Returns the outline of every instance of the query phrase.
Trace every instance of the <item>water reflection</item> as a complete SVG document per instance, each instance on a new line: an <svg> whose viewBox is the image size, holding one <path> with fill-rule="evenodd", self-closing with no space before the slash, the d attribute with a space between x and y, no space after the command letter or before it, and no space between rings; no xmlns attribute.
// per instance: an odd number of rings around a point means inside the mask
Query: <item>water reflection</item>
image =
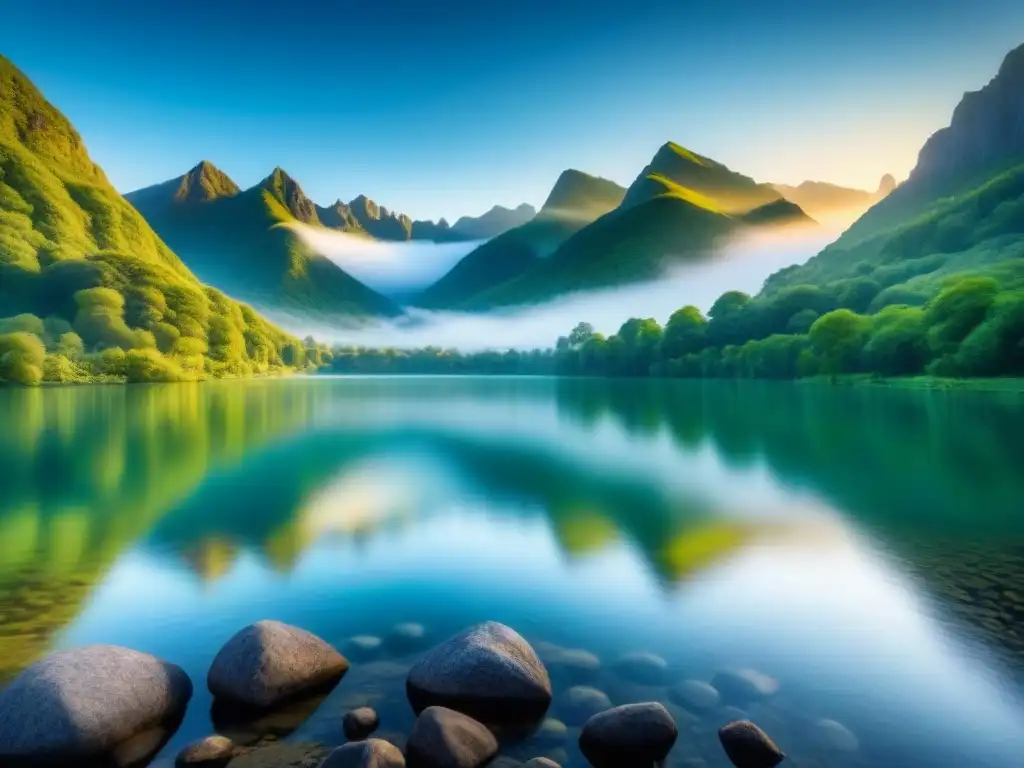
<svg viewBox="0 0 1024 768"><path fill-rule="evenodd" d="M248 621L269 617L293 622L340 644L354 634L384 635L398 621L421 621L435 640L474 621L495 617L534 639L585 648L608 660L631 649L660 652L680 674L706 679L724 665L755 665L784 681L780 709L761 713L813 765L813 739L795 724L822 717L837 718L857 731L863 749L853 758L825 754L828 764L1000 765L1024 744L1013 725L1021 713L1011 678L1020 667L1021 573L1024 414L1016 396L741 384L413 378L284 381L0 392L0 532L0 678L52 649L94 641L122 643L172 659L200 681L219 644ZM337 708L369 696L386 711L385 729L408 730L410 716L400 694L404 660L387 658L355 671L297 733L301 738L336 738ZM212 728L202 690L169 749ZM696 752L674 756L720 763L719 749L694 722ZM600 679L615 703L661 693Z"/></svg>

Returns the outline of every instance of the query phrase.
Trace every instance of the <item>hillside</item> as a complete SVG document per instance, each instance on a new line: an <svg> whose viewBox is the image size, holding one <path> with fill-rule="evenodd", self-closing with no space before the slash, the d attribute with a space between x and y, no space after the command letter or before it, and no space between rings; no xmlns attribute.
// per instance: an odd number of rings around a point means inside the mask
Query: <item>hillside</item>
<svg viewBox="0 0 1024 768"><path fill-rule="evenodd" d="M569 292L614 286L626 283L653 279L674 264L707 258L727 239L756 228L809 225L814 223L798 206L783 199L770 185L761 184L716 162L669 142L660 149L626 192L619 205L573 233L545 258L536 258L500 284L495 282L462 300L461 307L476 310L542 301Z"/></svg>
<svg viewBox="0 0 1024 768"><path fill-rule="evenodd" d="M451 233L466 239L490 239L518 226L526 223L535 217L537 212L532 206L524 203L513 209L509 209L502 206L496 205L480 216L475 218L466 216L460 217L451 228Z"/></svg>
<svg viewBox="0 0 1024 768"><path fill-rule="evenodd" d="M872 309L895 303L923 304L954 276L992 276L1006 287L1024 282L1024 119L1024 45L1009 53L996 76L979 91L966 93L954 112L949 126L937 131L924 145L909 179L860 218L845 234L804 266L787 269L771 277L766 286L771 291L805 283L824 285L843 279L861 278L873 281L879 291Z"/></svg>
<svg viewBox="0 0 1024 768"><path fill-rule="evenodd" d="M105 376L142 380L172 380L222 375L244 375L302 363L303 354L297 341L212 288L204 287L131 205L114 190L99 167L93 163L73 126L12 63L0 56L0 380L34 385L41 380L66 381ZM235 192L224 181L202 168L167 190L186 202Z"/></svg>
<svg viewBox="0 0 1024 768"><path fill-rule="evenodd" d="M527 273L573 234L621 203L625 190L613 182L571 169L560 175L539 213L528 222L503 233L477 248L457 263L451 270L414 300L415 305L429 308L457 308L503 283Z"/></svg>
<svg viewBox="0 0 1024 768"><path fill-rule="evenodd" d="M862 212L882 199L892 192L896 185L895 179L887 173L880 181L878 187L874 192L851 188L820 181L805 181L796 186L781 184L772 184L773 188L786 199L796 204L810 216L819 220L837 214L852 212Z"/></svg>
<svg viewBox="0 0 1024 768"><path fill-rule="evenodd" d="M129 193L126 197L199 278L244 301L270 313L331 322L353 323L370 316L391 316L399 313L392 303L347 274L330 260L310 251L286 225L297 223L355 228L359 221L353 212L346 220L344 207L339 204L327 209L316 206L293 178L279 168L254 187L238 193L237 186L206 161L183 176L155 186ZM194 176L212 180L206 186L221 190L221 194L193 197L181 196L180 190L194 188Z"/></svg>

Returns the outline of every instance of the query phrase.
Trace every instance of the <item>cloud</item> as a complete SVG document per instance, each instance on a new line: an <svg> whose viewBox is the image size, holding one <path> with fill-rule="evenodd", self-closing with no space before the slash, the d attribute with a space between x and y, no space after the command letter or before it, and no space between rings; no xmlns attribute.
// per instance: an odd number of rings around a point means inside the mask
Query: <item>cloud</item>
<svg viewBox="0 0 1024 768"><path fill-rule="evenodd" d="M427 241L386 242L296 222L288 225L310 249L330 259L349 274L375 290L388 295L407 295L426 287L438 279L467 254L480 245L482 241L467 241L452 243L437 243Z"/></svg>
<svg viewBox="0 0 1024 768"><path fill-rule="evenodd" d="M528 349L553 346L558 336L566 334L579 321L591 322L596 330L609 335L630 317L653 317L663 324L674 310L691 303L705 312L724 291L736 289L753 294L760 290L765 278L782 267L804 262L834 239L835 232L818 229L735 241L714 258L701 263L680 267L652 282L568 295L544 304L479 314L409 309L407 317L357 329L314 327L307 323L281 318L282 325L303 336L309 334L323 341L372 347L413 348L431 346L454 348L467 352L489 349Z"/></svg>

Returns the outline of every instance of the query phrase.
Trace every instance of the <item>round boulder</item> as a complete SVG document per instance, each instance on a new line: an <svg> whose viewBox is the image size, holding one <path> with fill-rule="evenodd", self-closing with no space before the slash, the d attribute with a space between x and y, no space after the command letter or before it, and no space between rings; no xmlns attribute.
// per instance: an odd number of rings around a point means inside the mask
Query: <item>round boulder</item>
<svg viewBox="0 0 1024 768"><path fill-rule="evenodd" d="M599 713L612 708L612 704L608 696L603 692L595 688L587 686L574 686L559 697L558 710L563 716L566 722L571 725L582 725L593 716Z"/></svg>
<svg viewBox="0 0 1024 768"><path fill-rule="evenodd" d="M539 654L551 673L567 679L573 682L583 682L591 679L599 673L601 666L600 659L594 654L588 651L580 649L567 649L552 645L548 645L545 652Z"/></svg>
<svg viewBox="0 0 1024 768"><path fill-rule="evenodd" d="M426 653L410 670L407 679L407 694L414 711L418 712L435 705L451 708L486 722L532 722L540 719L549 707L552 697L551 686L547 671L529 644L511 628L495 622L487 622L459 633Z"/></svg>
<svg viewBox="0 0 1024 768"><path fill-rule="evenodd" d="M217 654L208 673L208 688L215 697L238 704L261 708L271 707L293 698L337 682L349 668L348 660L322 639L304 630L275 621L264 620L245 627L230 639Z"/></svg>
<svg viewBox="0 0 1024 768"><path fill-rule="evenodd" d="M346 738L353 741L364 739L379 727L379 718L377 712L369 707L360 707L345 713L343 720L343 728Z"/></svg>
<svg viewBox="0 0 1024 768"><path fill-rule="evenodd" d="M368 740L349 743L332 751L320 766L320 768L403 768L406 764L404 757L399 749L390 743L379 739L368 739Z"/></svg>
<svg viewBox="0 0 1024 768"><path fill-rule="evenodd" d="M566 725L562 721L552 718L546 718L540 725L535 734L538 739L549 742L560 742L565 740L568 730Z"/></svg>
<svg viewBox="0 0 1024 768"><path fill-rule="evenodd" d="M234 745L231 740L223 736L213 735L192 743L185 747L177 756L175 763L176 768L223 768L232 760Z"/></svg>
<svg viewBox="0 0 1024 768"><path fill-rule="evenodd" d="M494 758L498 750L498 743L494 735L482 724L459 712L439 706L427 707L418 717L406 745L406 751L410 764L419 768L477 768L486 764Z"/></svg>
<svg viewBox="0 0 1024 768"><path fill-rule="evenodd" d="M699 712L714 709L719 703L721 698L718 690L709 684L694 680L687 680L671 687L669 691L669 697L671 701L689 710Z"/></svg>
<svg viewBox="0 0 1024 768"><path fill-rule="evenodd" d="M837 721L829 719L820 719L814 723L815 738L825 748L841 752L856 752L859 747L858 739L849 729Z"/></svg>
<svg viewBox="0 0 1024 768"><path fill-rule="evenodd" d="M386 644L392 652L401 655L411 653L420 649L424 643L426 631L422 624L411 622L396 624L387 635Z"/></svg>
<svg viewBox="0 0 1024 768"><path fill-rule="evenodd" d="M784 754L772 740L756 725L749 721L735 721L720 728L718 733L720 741L728 757L736 768L774 768L785 758Z"/></svg>
<svg viewBox="0 0 1024 768"><path fill-rule="evenodd" d="M751 669L739 669L720 672L716 674L710 683L720 694L723 702L740 706L762 700L776 693L779 689L779 683L776 679Z"/></svg>
<svg viewBox="0 0 1024 768"><path fill-rule="evenodd" d="M63 758L70 763L100 757L143 734L170 734L177 728L193 692L192 682L181 668L150 655L117 646L93 645L51 655L25 669L0 695L0 763ZM152 746L154 751L164 739L157 735Z"/></svg>
<svg viewBox="0 0 1024 768"><path fill-rule="evenodd" d="M367 660L373 658L381 650L382 644L382 640L378 637L366 635L358 635L349 638L344 647L346 653L355 660Z"/></svg>
<svg viewBox="0 0 1024 768"><path fill-rule="evenodd" d="M590 718L582 730L579 739L579 745L583 754L594 768L631 768L642 765L648 766L663 761L671 750L678 736L677 726L668 711L659 703L628 704L607 710Z"/></svg>
<svg viewBox="0 0 1024 768"><path fill-rule="evenodd" d="M646 652L625 653L612 666L622 677L636 684L650 686L659 686L665 684L667 675L667 662L662 658L652 653Z"/></svg>

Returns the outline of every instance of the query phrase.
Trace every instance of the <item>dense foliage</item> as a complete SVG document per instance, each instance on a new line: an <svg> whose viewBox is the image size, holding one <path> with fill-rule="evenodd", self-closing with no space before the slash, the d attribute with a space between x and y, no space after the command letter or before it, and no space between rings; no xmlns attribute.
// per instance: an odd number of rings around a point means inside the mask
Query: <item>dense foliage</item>
<svg viewBox="0 0 1024 768"><path fill-rule="evenodd" d="M299 342L214 289L202 286L136 211L111 186L100 169L92 163L75 129L11 63L0 57L0 383L80 382L89 380L170 381L264 373L304 363L304 349Z"/></svg>

